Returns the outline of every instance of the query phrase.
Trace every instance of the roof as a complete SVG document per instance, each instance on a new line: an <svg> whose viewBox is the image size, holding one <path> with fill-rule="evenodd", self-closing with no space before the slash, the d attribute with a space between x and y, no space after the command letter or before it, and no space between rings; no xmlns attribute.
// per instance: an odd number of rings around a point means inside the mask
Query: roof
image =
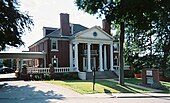
<svg viewBox="0 0 170 103"><path fill-rule="evenodd" d="M57 29L55 30L44 37L53 38L62 38L69 39L69 36L65 36L60 33L60 29ZM73 34L71 35L73 35L81 31L83 31L89 28L83 26L79 24L71 24L73 27Z"/></svg>
<svg viewBox="0 0 170 103"><path fill-rule="evenodd" d="M73 34L69 36L65 36L60 33L60 28L46 27L42 27L45 29L53 30L53 31L44 36L44 37L33 44L28 47L29 48L33 46L34 45L38 44L42 42L48 38L53 38L64 39L69 40L69 37L77 33L85 30L88 29L88 28L79 24L70 24L73 28Z"/></svg>
<svg viewBox="0 0 170 103"><path fill-rule="evenodd" d="M41 58L45 58L46 54L45 52L0 52L0 58L4 58L2 59L7 58L17 58L28 59Z"/></svg>
<svg viewBox="0 0 170 103"><path fill-rule="evenodd" d="M73 29L73 35L81 31L83 31L89 28L83 26L79 24L73 24L74 28Z"/></svg>
<svg viewBox="0 0 170 103"><path fill-rule="evenodd" d="M94 27L87 29L83 31L81 31L71 36L72 39L77 37L83 34L84 33L89 31L95 28L102 32L103 33L111 39L113 39L113 37L103 30L98 26L94 26Z"/></svg>

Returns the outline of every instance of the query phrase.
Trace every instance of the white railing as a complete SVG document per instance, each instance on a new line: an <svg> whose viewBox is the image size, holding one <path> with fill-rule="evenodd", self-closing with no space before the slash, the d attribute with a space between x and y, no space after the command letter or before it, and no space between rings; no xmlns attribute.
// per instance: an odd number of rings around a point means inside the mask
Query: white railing
<svg viewBox="0 0 170 103"><path fill-rule="evenodd" d="M49 69L51 68L39 68L29 67L27 71L28 74L38 74L49 73L50 72Z"/></svg>
<svg viewBox="0 0 170 103"><path fill-rule="evenodd" d="M129 65L125 65L124 68L124 70L130 70L130 66ZM112 67L116 70L119 70L119 66L114 66Z"/></svg>
<svg viewBox="0 0 170 103"><path fill-rule="evenodd" d="M62 67L58 68L53 68L55 69L55 73L60 73L69 72L70 68L68 67Z"/></svg>
<svg viewBox="0 0 170 103"><path fill-rule="evenodd" d="M29 67L27 71L28 74L43 74L50 73L50 68L39 68ZM71 72L75 72L76 71L76 67L71 67L73 68L69 67L56 67L58 68L54 68L54 72L56 73L60 73Z"/></svg>
<svg viewBox="0 0 170 103"><path fill-rule="evenodd" d="M93 55L97 55L97 50L90 50L92 56ZM87 50L83 50L83 54L86 55L88 54L88 51Z"/></svg>

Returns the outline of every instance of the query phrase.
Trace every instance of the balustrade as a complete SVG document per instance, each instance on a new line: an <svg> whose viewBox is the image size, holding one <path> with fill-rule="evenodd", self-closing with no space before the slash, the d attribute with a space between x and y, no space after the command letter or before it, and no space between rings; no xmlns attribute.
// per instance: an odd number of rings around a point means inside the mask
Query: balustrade
<svg viewBox="0 0 170 103"><path fill-rule="evenodd" d="M27 69L27 73L30 74L43 74L50 73L50 68L36 68L30 67ZM75 67L69 68L71 67L56 67L58 68L54 68L56 74L57 73L62 73L69 72L73 72L77 69Z"/></svg>

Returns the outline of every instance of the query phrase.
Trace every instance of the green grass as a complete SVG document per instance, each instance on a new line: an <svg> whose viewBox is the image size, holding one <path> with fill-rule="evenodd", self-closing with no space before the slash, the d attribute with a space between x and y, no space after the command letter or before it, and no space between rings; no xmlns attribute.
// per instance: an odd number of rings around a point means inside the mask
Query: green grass
<svg viewBox="0 0 170 103"><path fill-rule="evenodd" d="M166 87L170 92L170 82L167 82L161 81L161 85L162 83L165 87L166 85Z"/></svg>
<svg viewBox="0 0 170 103"><path fill-rule="evenodd" d="M138 78L127 78L129 79L125 79L125 82L133 84L138 84L142 83L142 79Z"/></svg>
<svg viewBox="0 0 170 103"><path fill-rule="evenodd" d="M104 80L97 80L95 86L95 91L93 91L93 82L91 81L74 80L70 80L62 81L58 80L56 81L46 81L47 83L51 83L57 85L63 86L67 88L69 88L79 93L84 94L100 93L138 93L153 92L151 91L146 90L138 88L137 88L130 86L122 86L114 82L112 82Z"/></svg>
<svg viewBox="0 0 170 103"><path fill-rule="evenodd" d="M142 79L138 78L128 78L130 79L125 79L125 82L133 84L138 84L142 83ZM170 92L170 82L168 82L160 81L162 85L163 83L164 87L165 85L166 87ZM167 92L167 91L166 90L166 92Z"/></svg>

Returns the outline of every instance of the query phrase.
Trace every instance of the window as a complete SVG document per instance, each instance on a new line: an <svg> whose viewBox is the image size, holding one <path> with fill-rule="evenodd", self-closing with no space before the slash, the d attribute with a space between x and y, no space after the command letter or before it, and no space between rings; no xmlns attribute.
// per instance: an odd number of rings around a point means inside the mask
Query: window
<svg viewBox="0 0 170 103"><path fill-rule="evenodd" d="M118 66L118 57L116 56L114 56L114 65L117 66Z"/></svg>
<svg viewBox="0 0 170 103"><path fill-rule="evenodd" d="M118 51L119 47L118 43L114 43L114 51Z"/></svg>
<svg viewBox="0 0 170 103"><path fill-rule="evenodd" d="M58 50L58 41L56 40L52 40L51 43L51 50L53 51Z"/></svg>
<svg viewBox="0 0 170 103"><path fill-rule="evenodd" d="M58 58L52 58L52 61L53 67L58 67Z"/></svg>

